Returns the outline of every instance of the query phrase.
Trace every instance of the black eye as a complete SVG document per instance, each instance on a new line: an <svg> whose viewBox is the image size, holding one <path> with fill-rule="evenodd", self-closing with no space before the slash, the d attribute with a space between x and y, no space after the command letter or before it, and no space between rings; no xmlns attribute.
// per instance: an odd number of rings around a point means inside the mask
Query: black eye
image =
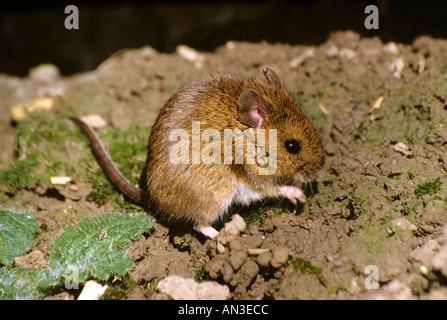
<svg viewBox="0 0 447 320"><path fill-rule="evenodd" d="M289 139L284 142L284 147L288 152L292 154L296 154L300 152L301 150L301 142L298 141L294 139Z"/></svg>

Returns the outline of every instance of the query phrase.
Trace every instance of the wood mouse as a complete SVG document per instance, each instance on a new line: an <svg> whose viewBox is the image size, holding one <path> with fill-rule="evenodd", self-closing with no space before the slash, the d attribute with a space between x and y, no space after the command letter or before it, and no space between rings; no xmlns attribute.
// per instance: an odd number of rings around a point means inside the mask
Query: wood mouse
<svg viewBox="0 0 447 320"><path fill-rule="evenodd" d="M71 118L87 136L98 161L112 182L126 195L139 204L156 209L163 219L193 223L193 228L211 239L219 233L211 225L226 216L234 204L247 204L268 197L285 197L295 204L299 201L304 203L306 199L301 184L322 179L325 159L323 145L317 131L301 111L290 94L286 90L280 77L274 70L266 67L263 71L267 83L251 78L245 78L231 74L213 74L191 82L172 96L161 110L152 128L148 141L148 152L143 176L144 184L141 189L132 186L120 173L92 128L78 118ZM265 132L264 160L275 161L275 170L270 174L260 174L260 169L267 167L260 159L253 161L235 161L238 155L247 156L250 142L249 136L241 149L236 143L236 134L230 140L230 149L226 149L224 142L229 140L212 138L217 144L208 143L209 137L194 137L194 130L202 135L208 132L222 133L229 130L233 132ZM222 146L222 155L227 157L220 163L206 163L195 156L208 153L208 146ZM187 151L184 162L172 161L173 149ZM186 143L179 140L179 136L173 138L172 132L185 133L189 138ZM212 149L212 154L220 157L218 149ZM230 162L224 150L231 150ZM255 146L262 140L256 140Z"/></svg>

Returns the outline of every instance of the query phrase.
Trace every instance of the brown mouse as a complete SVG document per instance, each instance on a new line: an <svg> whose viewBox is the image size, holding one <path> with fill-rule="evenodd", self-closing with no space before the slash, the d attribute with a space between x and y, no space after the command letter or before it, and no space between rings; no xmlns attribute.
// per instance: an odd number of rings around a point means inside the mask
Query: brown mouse
<svg viewBox="0 0 447 320"><path fill-rule="evenodd" d="M246 204L268 197L285 197L294 203L298 200L304 203L306 198L301 188L302 184L321 179L325 160L322 142L317 131L301 111L290 94L286 91L280 78L274 70L267 68L263 70L267 83L254 79L250 79L228 74L214 74L191 82L172 96L161 110L149 136L147 160L143 175L145 182L141 190L133 186L120 174L93 130L78 118L71 118L82 130L89 140L92 148L101 166L112 181L121 191L139 204L153 208L168 220L187 221L193 224L194 229L211 238L219 234L212 226L213 222L223 218L234 204ZM253 146L257 152L250 162L249 157ZM236 143L236 139L241 136L245 138L243 145Z"/></svg>

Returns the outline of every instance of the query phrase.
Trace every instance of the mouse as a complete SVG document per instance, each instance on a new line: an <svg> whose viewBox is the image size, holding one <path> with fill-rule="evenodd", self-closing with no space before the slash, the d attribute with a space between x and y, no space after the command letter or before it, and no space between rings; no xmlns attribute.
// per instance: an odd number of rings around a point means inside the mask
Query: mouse
<svg viewBox="0 0 447 320"><path fill-rule="evenodd" d="M235 205L247 205L266 198L287 198L294 204L306 202L303 185L323 179L325 159L324 146L318 131L301 110L287 89L276 71L267 67L263 69L265 80L228 73L214 73L194 80L176 92L161 109L151 129L147 143L148 152L142 176L143 185L134 187L119 171L92 127L76 117L70 117L88 139L98 162L109 178L121 192L137 203L153 210L163 218L171 221L188 223L198 232L211 239L220 234L213 225L229 216Z"/></svg>

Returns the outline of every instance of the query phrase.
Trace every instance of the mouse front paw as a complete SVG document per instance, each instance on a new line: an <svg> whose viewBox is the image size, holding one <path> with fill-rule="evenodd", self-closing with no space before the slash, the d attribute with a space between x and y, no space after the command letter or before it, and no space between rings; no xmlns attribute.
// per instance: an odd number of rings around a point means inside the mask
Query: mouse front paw
<svg viewBox="0 0 447 320"><path fill-rule="evenodd" d="M306 197L302 189L292 186L282 186L281 185L280 190L281 195L289 199L292 203L296 205L297 204L297 200L303 203L306 201Z"/></svg>

